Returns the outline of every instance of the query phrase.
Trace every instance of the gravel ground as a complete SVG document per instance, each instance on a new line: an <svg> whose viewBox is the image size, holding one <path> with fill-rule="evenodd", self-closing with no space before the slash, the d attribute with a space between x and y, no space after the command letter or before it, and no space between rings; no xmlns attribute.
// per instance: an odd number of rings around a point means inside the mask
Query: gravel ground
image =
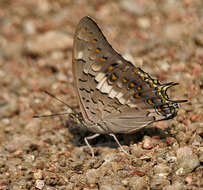
<svg viewBox="0 0 203 190"><path fill-rule="evenodd" d="M0 0L0 146L0 190L42 189L47 190L145 190L203 190L203 58L203 0L119 0L101 1L74 0ZM103 135L91 141L96 155L93 159L82 138L91 134L77 126L66 116L33 119L34 115L70 112L65 106L43 93L45 89L72 106L78 106L73 86L73 79L71 67L73 35L77 24L82 17L88 15L95 19L114 48L118 51L127 59L134 62L144 70L163 82L177 81L180 85L170 90L170 96L174 99L188 99L188 103L182 104L177 117L170 121L160 122L150 126L133 135L117 135L125 150L131 154L131 158L122 153L110 137Z"/></svg>

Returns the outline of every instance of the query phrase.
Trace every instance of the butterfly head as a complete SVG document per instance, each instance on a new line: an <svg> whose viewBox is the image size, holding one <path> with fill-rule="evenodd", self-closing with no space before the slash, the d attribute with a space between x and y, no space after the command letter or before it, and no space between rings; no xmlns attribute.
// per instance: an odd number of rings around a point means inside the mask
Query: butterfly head
<svg viewBox="0 0 203 190"><path fill-rule="evenodd" d="M162 84L161 86L161 90L160 90L163 102L163 104L157 106L156 109L157 113L162 115L164 118L159 120L166 120L174 118L177 115L179 107L179 103L187 102L187 100L173 100L169 99L167 92L168 89L173 86L178 85L178 83L170 82L171 83Z"/></svg>

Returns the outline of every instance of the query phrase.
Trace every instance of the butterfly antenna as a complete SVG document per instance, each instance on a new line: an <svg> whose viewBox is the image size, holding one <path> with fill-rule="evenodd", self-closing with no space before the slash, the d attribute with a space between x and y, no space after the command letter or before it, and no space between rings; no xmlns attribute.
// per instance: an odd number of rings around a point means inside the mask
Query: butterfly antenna
<svg viewBox="0 0 203 190"><path fill-rule="evenodd" d="M44 93L45 93L53 98L57 100L68 107L69 108L75 113L76 113L75 108L70 106L66 103L55 96L47 91L44 91Z"/></svg>
<svg viewBox="0 0 203 190"><path fill-rule="evenodd" d="M70 113L60 113L56 114L44 115L34 115L33 118L37 118L46 117L52 117L64 115L68 114Z"/></svg>
<svg viewBox="0 0 203 190"><path fill-rule="evenodd" d="M75 108L70 106L63 101L58 98L52 94L47 91L44 91L44 93L45 93L58 101L65 105L72 110L73 113L76 114ZM71 114L69 113L56 113L56 114L42 115L34 115L33 118L50 117L53 117L62 115Z"/></svg>

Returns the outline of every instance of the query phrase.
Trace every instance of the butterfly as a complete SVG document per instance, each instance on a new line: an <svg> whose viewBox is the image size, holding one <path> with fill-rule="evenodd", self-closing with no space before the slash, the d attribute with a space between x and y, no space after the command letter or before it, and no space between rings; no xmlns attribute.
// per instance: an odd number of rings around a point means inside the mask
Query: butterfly
<svg viewBox="0 0 203 190"><path fill-rule="evenodd" d="M150 124L157 121L172 119L176 116L179 108L179 103L185 102L188 100L170 100L167 94L167 89L178 84L173 82L162 84L158 80L154 79L140 68L125 59L118 53L111 46L96 23L90 17L86 16L80 20L75 33L73 46L72 65L75 87L81 113L80 121L82 125L95 134L84 139L90 149L93 157L94 156L94 152L88 141L102 134L108 134L112 136L123 151L125 152L114 134L123 133L133 133Z"/></svg>

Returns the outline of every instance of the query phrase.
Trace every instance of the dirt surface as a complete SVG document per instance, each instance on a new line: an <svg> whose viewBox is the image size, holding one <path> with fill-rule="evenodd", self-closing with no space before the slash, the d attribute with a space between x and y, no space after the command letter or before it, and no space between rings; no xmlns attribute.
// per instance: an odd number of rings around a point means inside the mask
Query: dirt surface
<svg viewBox="0 0 203 190"><path fill-rule="evenodd" d="M203 50L203 0L125 0L113 1L91 0L1 0L0 5L0 159L0 190L42 189L47 190L83 190L157 190L161 189L168 190L203 190ZM179 82L179 86L170 89L170 98L175 99L188 99L188 103L182 104L177 117L172 120L156 123L133 135L117 135L123 147L132 156L128 157L120 151L111 137L103 135L91 141L96 155L93 159L89 150L85 144L83 138L90 134L68 120L68 115L57 117L34 119L35 114L43 115L56 113L71 112L66 106L43 93L45 89L71 106L78 106L73 86L73 77L71 67L73 35L77 24L82 17L87 15L95 19L113 47L127 59L134 62L144 70L163 82Z"/></svg>

